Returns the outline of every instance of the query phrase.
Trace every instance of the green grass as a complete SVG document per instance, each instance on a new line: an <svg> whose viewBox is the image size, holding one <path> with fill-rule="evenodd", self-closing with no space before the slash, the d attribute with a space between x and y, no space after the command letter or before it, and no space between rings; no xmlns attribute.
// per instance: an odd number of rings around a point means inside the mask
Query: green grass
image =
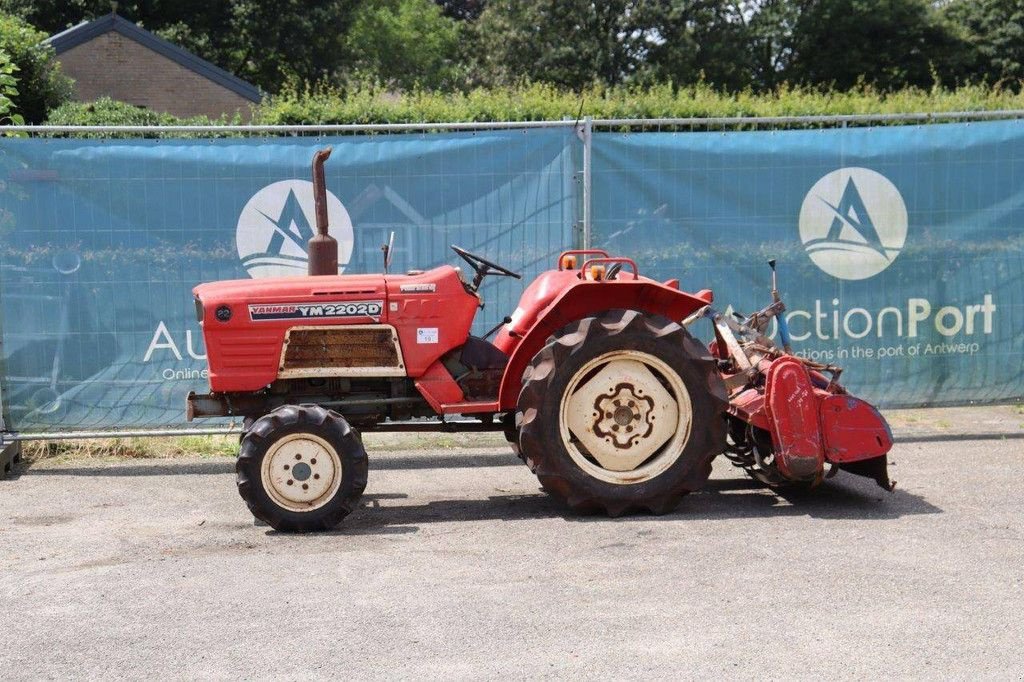
<svg viewBox="0 0 1024 682"><path fill-rule="evenodd" d="M238 436L181 436L169 438L115 438L45 441L28 441L23 444L22 454L27 461L49 460L57 463L69 461L92 460L99 461L153 459L183 457L213 458L218 457L233 457L237 454Z"/></svg>
<svg viewBox="0 0 1024 682"><path fill-rule="evenodd" d="M236 457L239 445L238 435L203 436L202 435L162 438L114 438L48 441L28 441L23 444L23 457L30 462L46 461L57 464L81 461L99 462L175 458L203 458ZM374 451L414 451L418 450L449 451L470 448L483 448L504 451L509 447L501 433L371 433L364 436L364 443L371 456Z"/></svg>

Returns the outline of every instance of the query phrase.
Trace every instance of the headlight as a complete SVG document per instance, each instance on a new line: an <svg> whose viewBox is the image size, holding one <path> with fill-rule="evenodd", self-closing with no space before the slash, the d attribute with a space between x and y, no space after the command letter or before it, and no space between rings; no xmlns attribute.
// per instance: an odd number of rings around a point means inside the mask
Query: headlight
<svg viewBox="0 0 1024 682"><path fill-rule="evenodd" d="M196 317L197 321L201 323L204 318L204 308L202 302L197 295L194 299Z"/></svg>

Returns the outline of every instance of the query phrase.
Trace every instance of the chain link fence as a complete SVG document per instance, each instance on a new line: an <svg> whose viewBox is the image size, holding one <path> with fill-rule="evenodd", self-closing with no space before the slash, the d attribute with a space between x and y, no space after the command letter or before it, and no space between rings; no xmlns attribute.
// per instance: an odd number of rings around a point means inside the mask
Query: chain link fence
<svg viewBox="0 0 1024 682"><path fill-rule="evenodd" d="M589 245L635 256L643 273L659 279L681 278L685 289L715 288L719 301L747 311L764 303L768 295L766 258L779 257L792 325L804 351L847 365L852 386L884 405L958 404L1019 398L1024 391L1021 369L1021 213L1016 186L1024 142L1023 111L880 116L625 120L325 126L69 127L6 128L24 137L0 139L0 320L4 365L0 382L6 438L77 437L117 432L154 435L184 431L182 401L189 390L205 390L204 349L191 309L191 288L201 281L304 272L302 245L312 223L311 195L306 197L312 151L327 144L336 148L327 168L328 188L345 214L331 225L342 241L346 274L381 270L380 245L396 232L395 272L454 261L447 245L457 243L534 277L564 249ZM477 332L492 326L516 306L522 283L497 278L481 291L488 304L478 317ZM830 243L861 250L859 258L887 263L878 273L852 280ZM968 349L926 354L925 345ZM223 430L206 424L188 433Z"/></svg>

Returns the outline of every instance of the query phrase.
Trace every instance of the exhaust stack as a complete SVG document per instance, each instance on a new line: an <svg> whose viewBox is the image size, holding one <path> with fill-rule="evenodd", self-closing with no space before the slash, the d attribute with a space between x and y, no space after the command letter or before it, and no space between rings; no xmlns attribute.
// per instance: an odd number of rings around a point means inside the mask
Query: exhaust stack
<svg viewBox="0 0 1024 682"><path fill-rule="evenodd" d="M308 276L338 275L338 246L336 240L329 235L329 231L324 168L324 163L330 156L332 149L328 147L316 152L313 159L312 166L316 227L316 233L307 243L308 263Z"/></svg>

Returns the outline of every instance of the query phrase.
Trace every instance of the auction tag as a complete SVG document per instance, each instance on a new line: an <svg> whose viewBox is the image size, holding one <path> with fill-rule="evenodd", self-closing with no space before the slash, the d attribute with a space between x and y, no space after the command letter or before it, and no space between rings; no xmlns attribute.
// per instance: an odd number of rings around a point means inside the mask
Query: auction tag
<svg viewBox="0 0 1024 682"><path fill-rule="evenodd" d="M438 328L417 328L417 344L438 344Z"/></svg>

